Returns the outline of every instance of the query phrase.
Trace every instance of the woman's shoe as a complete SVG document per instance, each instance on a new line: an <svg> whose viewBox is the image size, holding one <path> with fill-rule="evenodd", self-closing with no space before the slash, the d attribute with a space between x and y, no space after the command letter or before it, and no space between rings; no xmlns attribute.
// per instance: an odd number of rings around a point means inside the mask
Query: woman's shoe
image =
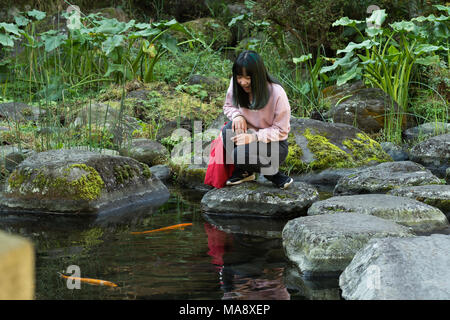
<svg viewBox="0 0 450 320"><path fill-rule="evenodd" d="M266 179L270 181L278 188L283 189L287 189L294 181L293 179L279 172L277 174L270 176L265 176Z"/></svg>
<svg viewBox="0 0 450 320"><path fill-rule="evenodd" d="M226 181L226 185L229 186L233 185L237 185L247 181L252 181L256 179L256 177L254 173L251 173L251 174L246 171L242 171L237 169L236 168L233 172L232 176Z"/></svg>

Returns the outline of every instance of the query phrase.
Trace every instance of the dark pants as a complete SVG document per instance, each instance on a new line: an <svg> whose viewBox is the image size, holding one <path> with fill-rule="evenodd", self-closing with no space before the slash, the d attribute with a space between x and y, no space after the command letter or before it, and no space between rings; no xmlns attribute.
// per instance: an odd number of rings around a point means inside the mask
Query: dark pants
<svg viewBox="0 0 450 320"><path fill-rule="evenodd" d="M267 176L275 175L279 171L279 166L286 158L288 154L288 145L287 140L266 143L258 141L253 142L249 144L237 146L230 138L236 134L231 129L232 125L232 121L229 121L222 130L223 141L227 157L227 163L234 163L236 168L246 171L250 173L255 172L259 172L264 175Z"/></svg>

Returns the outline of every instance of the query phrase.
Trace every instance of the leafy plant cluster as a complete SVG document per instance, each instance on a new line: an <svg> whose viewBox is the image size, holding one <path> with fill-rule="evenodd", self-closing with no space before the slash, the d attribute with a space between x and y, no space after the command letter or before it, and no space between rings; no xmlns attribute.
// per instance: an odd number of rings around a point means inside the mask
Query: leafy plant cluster
<svg viewBox="0 0 450 320"><path fill-rule="evenodd" d="M60 98L64 90L73 89L97 82L120 82L136 79L146 82L154 81L154 66L168 52L176 53L180 44L170 32L174 31L189 34L188 30L175 20L146 23L137 23L134 19L126 23L117 20L105 18L98 14L90 14L83 17L76 9L70 13L65 12L62 16L67 19L67 32L60 30L52 30L36 33L36 24L45 18L46 13L36 10L32 10L15 16L15 23L0 23L0 43L6 48L13 49L15 41L24 41L25 52L16 54L14 58L5 58L0 64L10 66L10 80L26 80L30 85L30 95L32 92L31 87L43 87L45 91L45 96L51 100ZM189 39L183 43L187 43L195 40ZM17 68L18 62L22 68Z"/></svg>

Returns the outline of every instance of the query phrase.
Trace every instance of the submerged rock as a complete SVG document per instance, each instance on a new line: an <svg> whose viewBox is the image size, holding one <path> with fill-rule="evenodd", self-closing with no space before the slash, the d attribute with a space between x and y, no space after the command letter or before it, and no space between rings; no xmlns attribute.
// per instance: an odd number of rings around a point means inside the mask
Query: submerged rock
<svg viewBox="0 0 450 320"><path fill-rule="evenodd" d="M415 162L419 163L423 165L436 175L441 178L445 178L446 174L446 170L450 165L450 133L447 133L430 138L414 146L410 151L410 159Z"/></svg>
<svg viewBox="0 0 450 320"><path fill-rule="evenodd" d="M168 189L160 180L152 175L148 166L133 159L126 157L99 154L95 152L76 150L65 150L61 149L38 153L24 160L13 172L8 179L6 187L1 198L1 206L6 210L33 212L70 213L74 214L83 213L101 213L108 211L148 205L155 201L167 200L169 196Z"/></svg>
<svg viewBox="0 0 450 320"><path fill-rule="evenodd" d="M429 231L442 229L448 227L448 222L443 212L436 208L413 199L381 194L365 194L363 195L339 196L316 202L308 209L308 215L312 216L317 215L330 214L334 214L342 212L349 213L351 212L376 216L380 218L386 219L411 228L416 231Z"/></svg>
<svg viewBox="0 0 450 320"><path fill-rule="evenodd" d="M297 217L295 216L305 215L308 208L313 202L318 200L319 195L316 189L312 186L305 183L295 182L286 190L274 188L271 183L247 182L236 186L227 187L220 189L214 189L207 192L201 200L202 211L228 216L284 218Z"/></svg>
<svg viewBox="0 0 450 320"><path fill-rule="evenodd" d="M384 152L379 144L370 138L360 130L350 125L329 123L310 119L291 118L291 131L288 138L289 144L289 153L283 165L285 170L289 170L293 173L302 173L311 171L319 171L330 168L351 168L379 163L392 160L390 156Z"/></svg>
<svg viewBox="0 0 450 320"><path fill-rule="evenodd" d="M408 238L396 238L372 239L363 249L359 251L341 275L339 281L343 297L348 300L450 300L450 257L449 253L450 241L450 235L432 234L434 235Z"/></svg>
<svg viewBox="0 0 450 320"><path fill-rule="evenodd" d="M371 238L395 236L401 237L412 236L408 229L391 221L372 216L356 213L335 213L337 214L302 217L291 220L286 224L282 232L283 244L287 257L297 265L301 272L313 275L343 271L350 262L354 256Z"/></svg>
<svg viewBox="0 0 450 320"><path fill-rule="evenodd" d="M384 193L397 187L433 184L442 184L442 181L423 166L411 161L400 161L396 162L390 162L382 163L372 167L364 168L354 173L339 179L334 190L334 195L345 195L369 193Z"/></svg>
<svg viewBox="0 0 450 320"><path fill-rule="evenodd" d="M411 198L416 200L427 204L440 209L446 214L450 214L450 185L425 185L421 186L403 187L393 189L387 193L391 195Z"/></svg>

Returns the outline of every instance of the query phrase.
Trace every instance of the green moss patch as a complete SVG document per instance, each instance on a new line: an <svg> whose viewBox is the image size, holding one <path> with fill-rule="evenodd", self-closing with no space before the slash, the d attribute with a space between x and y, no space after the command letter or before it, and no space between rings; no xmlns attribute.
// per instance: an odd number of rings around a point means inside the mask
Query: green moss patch
<svg viewBox="0 0 450 320"><path fill-rule="evenodd" d="M352 151L352 156L354 160L357 164L365 164L371 161L381 162L392 161L392 158L388 154L384 152L379 144L375 141L366 135L361 133L357 133L357 138L344 140L342 144Z"/></svg>
<svg viewBox="0 0 450 320"><path fill-rule="evenodd" d="M17 170L12 173L8 180L8 186L11 193L19 193L25 196L42 196L75 200L95 200L99 198L104 187L104 182L98 172L92 167L82 164L74 164L65 168L60 176L53 176L43 169L39 169ZM77 170L81 170L86 173L79 175ZM72 176L78 176L75 180Z"/></svg>
<svg viewBox="0 0 450 320"><path fill-rule="evenodd" d="M309 166L313 170L321 170L332 167L335 168L343 168L356 166L352 158L353 157L332 143L325 137L321 135L315 135L311 133L307 128L303 134L308 141L308 146L309 150L313 153L316 160L312 161Z"/></svg>
<svg viewBox="0 0 450 320"><path fill-rule="evenodd" d="M314 160L308 163L302 161L303 151L299 145L295 141L294 134L290 134L288 139L289 145L289 153L282 168L291 172L300 173L317 170L323 170L329 168L350 168L365 165L373 161L380 162L392 161L391 157L383 151L380 145L375 141L371 139L366 135L361 133L356 134L356 138L352 139L346 139L341 143L351 152L346 152L333 143L323 134L313 134L310 129L306 129L302 134L308 141L307 146L309 150L314 156Z"/></svg>
<svg viewBox="0 0 450 320"><path fill-rule="evenodd" d="M186 164L179 164L172 162L174 161L169 161L169 166L173 180L179 182L183 184L192 183L203 183L205 178L206 172L206 168L197 168L190 166Z"/></svg>
<svg viewBox="0 0 450 320"><path fill-rule="evenodd" d="M132 178L135 174L135 172L133 168L132 168L128 165L122 165L118 166L115 166L114 168L114 172L116 179L117 182L122 183L123 183Z"/></svg>

